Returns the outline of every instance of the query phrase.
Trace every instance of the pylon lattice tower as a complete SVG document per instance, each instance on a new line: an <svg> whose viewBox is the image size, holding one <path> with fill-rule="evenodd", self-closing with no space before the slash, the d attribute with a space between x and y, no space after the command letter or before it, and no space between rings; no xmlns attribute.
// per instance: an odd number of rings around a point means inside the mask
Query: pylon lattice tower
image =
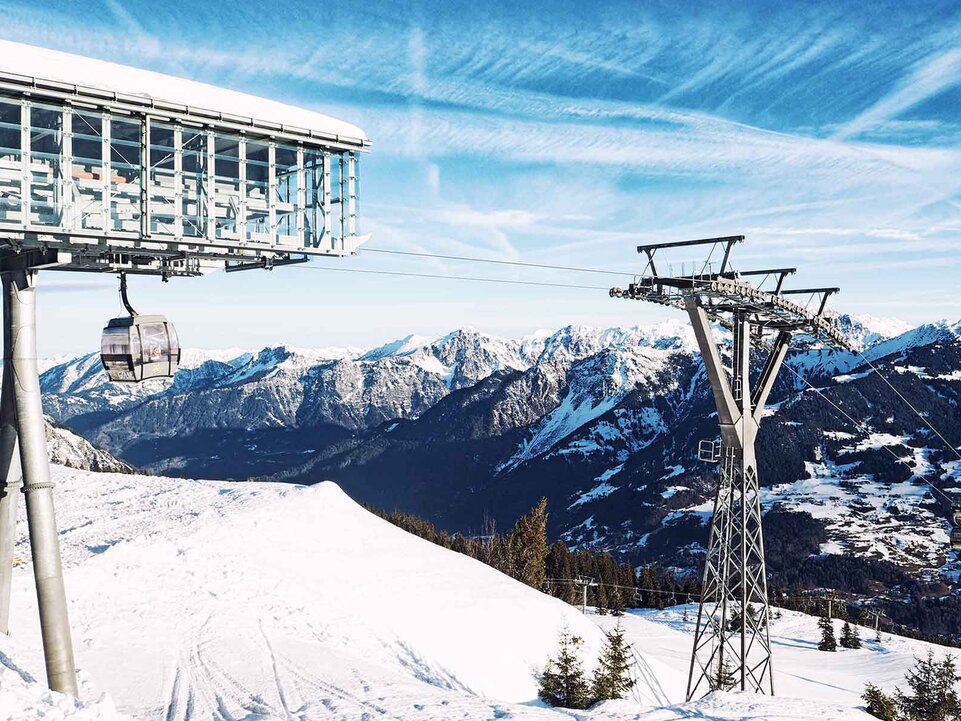
<svg viewBox="0 0 961 721"><path fill-rule="evenodd" d="M768 629L769 611L763 537L761 497L754 445L766 402L788 350L793 333L802 332L836 347L851 348L825 310L827 300L838 288L783 289L784 280L796 269L778 268L736 272L729 267L732 249L744 239L743 235L638 246L638 252L647 256L647 265L640 278L626 289L611 288L610 297L647 301L687 310L717 407L720 441L701 441L698 458L719 464L718 482L705 557L700 601L687 690L688 701L710 690L732 688L774 694L773 662ZM659 250L711 246L707 259L682 268L680 275L659 273L654 257ZM714 328L715 322L733 334L730 371L725 367ZM754 383L751 378L751 347L768 351L766 359ZM799 305L784 296L805 294L817 309ZM716 272L712 258L719 248L722 252ZM760 277L757 286L747 281L747 277Z"/></svg>

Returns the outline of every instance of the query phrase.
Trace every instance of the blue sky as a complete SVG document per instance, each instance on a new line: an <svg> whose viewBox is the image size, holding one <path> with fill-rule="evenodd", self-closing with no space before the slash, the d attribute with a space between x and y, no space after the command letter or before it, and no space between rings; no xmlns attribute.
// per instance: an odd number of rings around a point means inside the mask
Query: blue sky
<svg viewBox="0 0 961 721"><path fill-rule="evenodd" d="M0 36L193 78L317 109L363 126L375 143L362 164L362 227L375 247L640 271L635 247L639 242L740 233L749 238L735 255L740 267L797 265L796 285L840 285L839 311L900 317L913 322L961 317L961 9L958 3L755 3L522 3L288 3L267 12L265 3L169 2L0 2ZM607 326L660 321L670 311L607 298L604 291L537 288L286 269L179 281L136 280L133 290L141 310L167 312L188 346L368 345L413 332L434 335L465 324L506 336L575 323ZM104 322L118 307L112 284L98 278L78 284L46 273L41 336L43 354L93 350ZM341 267L483 276L607 286L613 278L367 254L336 263Z"/></svg>

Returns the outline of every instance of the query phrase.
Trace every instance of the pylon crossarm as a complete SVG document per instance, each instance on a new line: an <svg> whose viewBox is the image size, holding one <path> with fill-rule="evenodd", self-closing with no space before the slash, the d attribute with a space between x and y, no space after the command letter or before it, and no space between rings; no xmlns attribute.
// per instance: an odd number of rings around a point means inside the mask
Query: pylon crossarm
<svg viewBox="0 0 961 721"><path fill-rule="evenodd" d="M836 347L853 350L851 345L837 326L825 313L828 297L838 292L838 288L821 288L783 289L785 277L794 272L795 268L785 268L733 271L729 261L734 246L744 240L744 236L727 236L718 238L650 244L638 247L638 252L645 254L648 260L644 275L625 289L610 288L611 297L646 301L684 310L690 298L698 298L712 321L726 323L725 315L739 311L749 312L751 323L759 329L796 331L805 332ZM689 249L698 246L710 246L711 250L703 263L692 263L690 273L664 275L653 262L656 251L672 251L681 248ZM790 297L806 294L820 296L815 310L795 303ZM772 275L778 277L775 288L767 291L747 281L748 277L761 277L760 285ZM720 272L714 272L710 264L717 245L723 246L723 258L720 263ZM658 263L662 272L665 265Z"/></svg>

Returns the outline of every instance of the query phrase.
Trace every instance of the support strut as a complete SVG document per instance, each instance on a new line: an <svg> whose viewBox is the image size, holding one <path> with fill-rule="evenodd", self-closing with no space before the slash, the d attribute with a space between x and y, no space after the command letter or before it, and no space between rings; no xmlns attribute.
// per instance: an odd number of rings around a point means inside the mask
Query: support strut
<svg viewBox="0 0 961 721"><path fill-rule="evenodd" d="M36 335L36 270L3 271L5 366L11 369L4 377L4 396L9 382L14 401L28 525L48 686L52 690L76 696L78 691L54 509L37 364Z"/></svg>
<svg viewBox="0 0 961 721"><path fill-rule="evenodd" d="M22 485L22 478L18 439L12 363L12 342L9 324L5 323L3 336L4 359L2 381L0 389L0 633L9 634L9 618L17 518ZM4 318L8 315L6 298L4 294Z"/></svg>

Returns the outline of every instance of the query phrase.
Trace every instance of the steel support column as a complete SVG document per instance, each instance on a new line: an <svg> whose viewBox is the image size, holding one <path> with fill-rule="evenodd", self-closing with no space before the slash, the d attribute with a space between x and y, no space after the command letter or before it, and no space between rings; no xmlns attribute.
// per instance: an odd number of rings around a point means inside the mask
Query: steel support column
<svg viewBox="0 0 961 721"><path fill-rule="evenodd" d="M9 634L9 620L12 577L19 499L22 487L22 478L18 439L15 402L13 393L12 342L9 324L5 323L3 336L4 359L2 385L0 392L0 633ZM7 297L4 293L4 318L9 316Z"/></svg>
<svg viewBox="0 0 961 721"><path fill-rule="evenodd" d="M52 690L76 696L78 691L54 510L37 365L36 334L36 270L2 272L5 338L11 342L5 352L11 371L8 378L13 391L19 436L20 461L23 471L25 501L48 685Z"/></svg>
<svg viewBox="0 0 961 721"><path fill-rule="evenodd" d="M710 690L730 688L774 694L773 673L768 626L769 618L760 493L755 456L755 441L763 405L786 351L788 335L783 333L767 362L758 392L752 395L750 379L751 323L747 312L735 312L733 319L733 357L730 378L723 367L709 319L696 297L691 297L686 303L718 410L721 441L719 480L706 551L701 598L690 667L687 694L688 701Z"/></svg>

